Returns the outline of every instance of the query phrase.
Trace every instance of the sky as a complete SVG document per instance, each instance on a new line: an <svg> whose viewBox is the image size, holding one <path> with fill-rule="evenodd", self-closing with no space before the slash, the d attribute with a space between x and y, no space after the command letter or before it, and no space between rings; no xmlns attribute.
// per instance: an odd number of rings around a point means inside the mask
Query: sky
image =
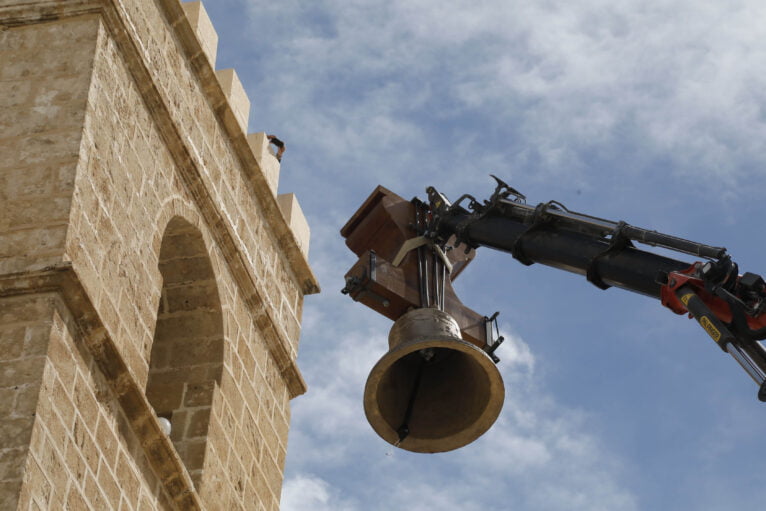
<svg viewBox="0 0 766 511"><path fill-rule="evenodd" d="M454 285L463 303L484 315L499 311L500 328L507 341L497 352L506 390L504 409L492 429L471 445L446 454L416 454L393 448L374 433L363 416L362 397L367 374L386 349L390 321L341 294L344 273L356 262L338 231L378 183L409 199L434 186L453 200L465 192L484 199L492 193L494 173L525 194L531 204L556 199L574 210L727 248L743 271L766 272L763 234L766 145L766 4L760 1L554 0L531 2L480 0L296 1L208 0L205 5L219 34L218 68L235 68L251 99L250 130L277 134L286 144L278 192L295 192L311 226L310 261L323 292L306 298L298 363L310 389L294 401L282 500L283 511L440 510L725 510L760 507L766 499L766 473L762 468L766 405L757 401L755 384L690 319L672 313L652 299L615 289L601 291L578 276L538 265L525 267L507 255L484 248Z"/></svg>

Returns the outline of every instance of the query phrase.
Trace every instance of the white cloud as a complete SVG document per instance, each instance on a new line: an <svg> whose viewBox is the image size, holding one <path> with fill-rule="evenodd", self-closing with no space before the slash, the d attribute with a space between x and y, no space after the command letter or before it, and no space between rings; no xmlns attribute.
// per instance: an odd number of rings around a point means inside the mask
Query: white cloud
<svg viewBox="0 0 766 511"><path fill-rule="evenodd" d="M284 511L350 511L358 508L351 505L339 496L337 491L328 483L320 478L306 475L300 475L286 480L283 486L283 496L280 507Z"/></svg>
<svg viewBox="0 0 766 511"><path fill-rule="evenodd" d="M502 352L503 356L502 360L503 364L501 367L505 368L511 366L513 370L512 374L508 371L503 371L506 378L521 373L525 373L534 371L535 363L535 358L529 347L518 335L512 334L505 334L502 346ZM503 324L501 329L505 332L513 331L509 325Z"/></svg>
<svg viewBox="0 0 766 511"><path fill-rule="evenodd" d="M760 42L766 37L766 4L757 1L721 2L674 1L610 2L604 0L533 2L393 1L382 3L325 1L307 7L301 2L280 2L276 7L253 2L254 37L273 46L274 58L267 61L257 89L272 99L260 109L278 108L279 117L300 126L290 136L343 174L362 167L369 172L385 172L389 179L404 178L416 168L423 174L437 174L455 166L527 167L544 177L577 171L583 181L589 155L597 154L634 170L650 171L653 159L675 163L674 175L734 180L756 175L755 165L766 157L766 124L764 120L764 78L759 70L766 66L766 50ZM436 146L447 150L442 156L420 157ZM464 140L475 140L476 153L464 151Z"/></svg>

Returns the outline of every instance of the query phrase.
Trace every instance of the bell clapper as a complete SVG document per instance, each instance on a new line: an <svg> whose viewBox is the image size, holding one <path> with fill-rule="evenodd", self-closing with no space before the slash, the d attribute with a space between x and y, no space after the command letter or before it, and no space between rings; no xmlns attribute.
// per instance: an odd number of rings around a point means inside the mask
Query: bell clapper
<svg viewBox="0 0 766 511"><path fill-rule="evenodd" d="M398 441L393 446L398 447L406 438L410 434L409 423L413 411L414 405L420 385L424 367L428 363L433 359L435 352L433 348L426 348L418 351L421 357L421 361L418 368L412 390L401 426L397 430Z"/></svg>

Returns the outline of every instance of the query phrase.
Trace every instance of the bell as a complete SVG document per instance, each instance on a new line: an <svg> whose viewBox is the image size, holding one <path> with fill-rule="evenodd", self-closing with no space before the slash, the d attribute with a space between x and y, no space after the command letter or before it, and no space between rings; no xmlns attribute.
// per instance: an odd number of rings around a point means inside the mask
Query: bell
<svg viewBox="0 0 766 511"><path fill-rule="evenodd" d="M396 320L389 334L389 350L373 368L367 380L364 395L364 405L366 417L376 433L389 443L412 452L432 453L449 451L467 445L488 430L498 417L504 401L504 384L496 365L486 353L475 345L461 339L458 324L448 313L432 308L412 309Z"/></svg>

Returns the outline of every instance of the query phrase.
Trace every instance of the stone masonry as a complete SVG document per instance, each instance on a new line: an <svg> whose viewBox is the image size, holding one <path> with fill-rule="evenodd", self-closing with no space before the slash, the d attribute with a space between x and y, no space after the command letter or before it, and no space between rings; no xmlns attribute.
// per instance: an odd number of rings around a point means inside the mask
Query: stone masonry
<svg viewBox="0 0 766 511"><path fill-rule="evenodd" d="M303 296L320 291L308 263L309 227L294 194L276 195L280 165L265 133L247 134L250 101L234 70L214 70L218 37L201 3L173 0L0 0L0 509L142 510L157 509L278 510L292 399L307 390L296 364ZM170 420L171 434L162 431L159 417Z"/></svg>

